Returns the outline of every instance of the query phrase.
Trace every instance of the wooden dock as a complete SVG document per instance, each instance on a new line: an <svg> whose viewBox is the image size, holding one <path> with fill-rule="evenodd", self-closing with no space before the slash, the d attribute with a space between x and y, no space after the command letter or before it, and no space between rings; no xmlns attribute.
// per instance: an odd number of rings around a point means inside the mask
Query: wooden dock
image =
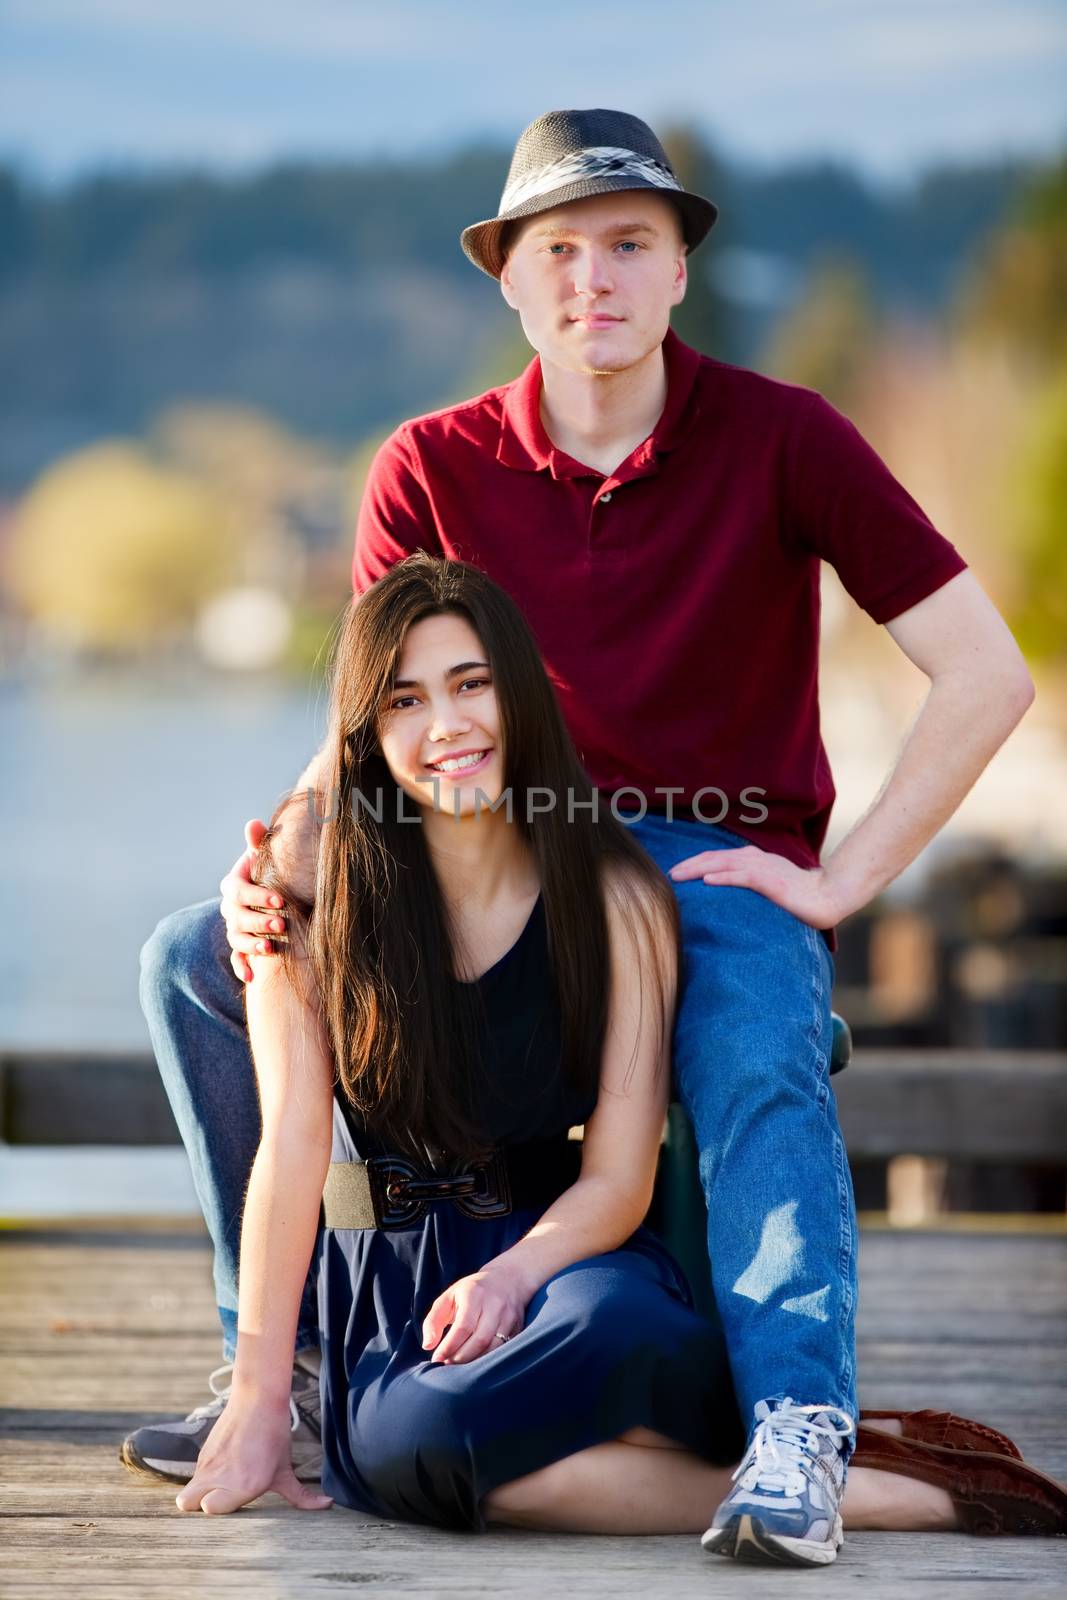
<svg viewBox="0 0 1067 1600"><path fill-rule="evenodd" d="M703 1555L695 1538L578 1537L503 1531L473 1537L368 1519L340 1508L319 1515L299 1514L272 1496L233 1518L184 1517L174 1508L175 1487L135 1480L117 1462L118 1442L138 1422L182 1413L205 1398L207 1374L220 1360L205 1237L197 1225L132 1230L126 1223L66 1229L13 1229L0 1235L2 1450L0 1593L4 1600L131 1600L135 1596L307 1597L469 1597L640 1596L642 1600L737 1594L750 1600L824 1587L852 1593L858 1580L871 1600L960 1600L963 1595L1061 1597L1067 1590L1067 1541L868 1534L849 1537L837 1565L821 1575L735 1566ZM1061 1237L991 1232L904 1233L865 1232L862 1252L861 1399L869 1405L940 1406L979 1416L1013 1435L1036 1466L1067 1478L1067 1241Z"/></svg>

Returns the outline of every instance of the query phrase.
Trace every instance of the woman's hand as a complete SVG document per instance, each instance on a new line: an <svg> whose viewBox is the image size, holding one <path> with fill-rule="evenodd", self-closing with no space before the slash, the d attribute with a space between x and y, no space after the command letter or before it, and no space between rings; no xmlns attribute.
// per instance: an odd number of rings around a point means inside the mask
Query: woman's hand
<svg viewBox="0 0 1067 1600"><path fill-rule="evenodd" d="M289 1405L272 1406L261 1401L236 1403L232 1397L211 1431L201 1451L194 1476L175 1498L179 1511L215 1515L235 1511L271 1490L301 1510L328 1509L333 1500L296 1479L292 1466L290 1445L291 1425Z"/></svg>
<svg viewBox="0 0 1067 1600"><path fill-rule="evenodd" d="M460 1279L434 1301L423 1324L423 1348L433 1350L431 1361L435 1363L466 1362L500 1346L499 1334L509 1337L522 1330L531 1289L516 1269L490 1262L478 1272Z"/></svg>

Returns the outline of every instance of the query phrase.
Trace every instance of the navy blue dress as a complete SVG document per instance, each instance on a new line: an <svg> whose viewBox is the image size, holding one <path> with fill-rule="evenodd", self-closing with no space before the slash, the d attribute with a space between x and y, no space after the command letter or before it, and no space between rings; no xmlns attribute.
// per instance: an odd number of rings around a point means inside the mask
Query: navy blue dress
<svg viewBox="0 0 1067 1600"><path fill-rule="evenodd" d="M641 1424L656 1430L718 1465L738 1459L744 1443L721 1333L696 1312L684 1273L655 1234L642 1225L619 1249L572 1264L547 1281L528 1303L523 1330L470 1362L434 1365L420 1343L423 1320L439 1294L516 1243L548 1208L544 1204L492 1218L467 1217L448 1200L432 1202L420 1223L398 1229L323 1228L318 1245L318 1285L322 1359L323 1488L337 1503L382 1517L480 1531L486 1527L480 1500L494 1488ZM480 1101L483 1123L496 1143L509 1146L559 1136L589 1117L596 1102L583 1101L561 1072L559 1007L549 962L544 906L540 897L517 943L479 980L487 1020ZM350 1110L335 1100L333 1161L363 1160L382 1149Z"/></svg>

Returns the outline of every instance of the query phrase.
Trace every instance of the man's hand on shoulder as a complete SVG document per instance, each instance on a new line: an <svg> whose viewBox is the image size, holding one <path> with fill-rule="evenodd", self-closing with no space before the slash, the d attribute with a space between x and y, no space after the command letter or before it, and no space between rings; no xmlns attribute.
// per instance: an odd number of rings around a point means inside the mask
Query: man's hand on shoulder
<svg viewBox="0 0 1067 1600"><path fill-rule="evenodd" d="M245 823L246 849L220 883L221 912L226 924L231 964L236 975L244 983L252 982L253 972L248 958L253 954L270 955L275 952L271 934L285 936L286 923L281 896L254 883L251 876L252 865L259 846L268 829L259 818Z"/></svg>

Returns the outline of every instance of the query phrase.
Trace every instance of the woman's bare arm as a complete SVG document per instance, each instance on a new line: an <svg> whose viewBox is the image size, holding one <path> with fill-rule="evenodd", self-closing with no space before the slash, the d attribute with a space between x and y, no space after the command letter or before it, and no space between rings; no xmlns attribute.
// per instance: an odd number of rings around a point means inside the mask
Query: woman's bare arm
<svg viewBox="0 0 1067 1600"><path fill-rule="evenodd" d="M295 1478L290 1443L290 1394L298 1310L317 1231L320 1201L331 1152L333 1059L307 982L302 933L294 921L292 962L253 957L260 969L247 993L248 1019L262 1112L262 1133L245 1200L239 1267L238 1339L230 1398L201 1451L194 1476L175 1498L180 1510L217 1514L234 1511L272 1489L303 1510L325 1509L331 1500Z"/></svg>
<svg viewBox="0 0 1067 1600"><path fill-rule="evenodd" d="M246 990L248 1026L260 1097L262 1133L247 1192L242 1228L239 1273L238 1340L232 1390L288 1399L299 1304L317 1232L320 1202L331 1157L333 1058L307 975L302 936L293 919L290 971L274 958L252 956L255 980Z"/></svg>

